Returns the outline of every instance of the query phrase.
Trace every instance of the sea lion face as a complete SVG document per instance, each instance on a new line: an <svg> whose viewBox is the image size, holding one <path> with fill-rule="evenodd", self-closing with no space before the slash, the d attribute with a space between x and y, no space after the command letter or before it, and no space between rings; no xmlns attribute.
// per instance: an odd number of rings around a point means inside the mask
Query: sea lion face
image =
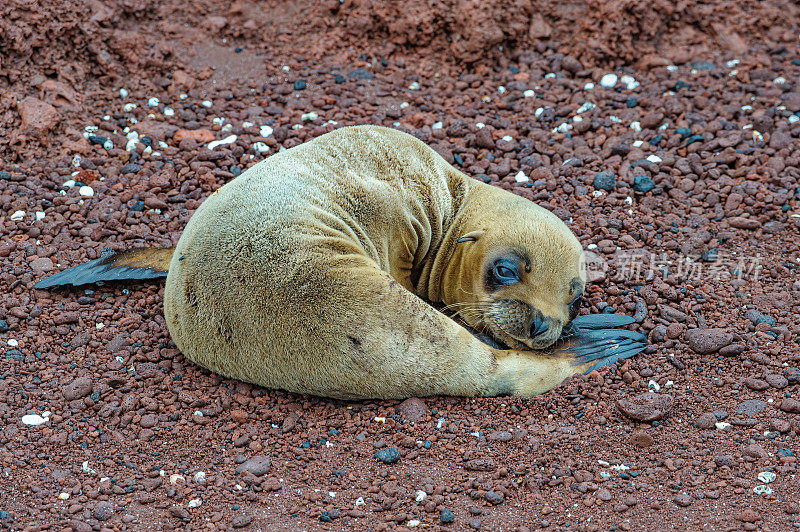
<svg viewBox="0 0 800 532"><path fill-rule="evenodd" d="M461 257L469 266L460 270L474 273L459 293L460 300L451 306L470 327L484 331L511 348L529 350L540 350L549 347L560 337L562 330L578 313L585 284L585 270L580 243L562 221L550 213L538 211L528 219L523 215L511 224L501 224L474 232L460 239L459 246L471 246Z"/></svg>
<svg viewBox="0 0 800 532"><path fill-rule="evenodd" d="M543 349L550 346L560 337L562 329L577 315L581 301L584 285L579 269L580 257L564 257L561 268L543 268L523 250L508 249L488 257L484 264L481 290L475 293L481 294L482 324L489 333L510 347L520 349Z"/></svg>

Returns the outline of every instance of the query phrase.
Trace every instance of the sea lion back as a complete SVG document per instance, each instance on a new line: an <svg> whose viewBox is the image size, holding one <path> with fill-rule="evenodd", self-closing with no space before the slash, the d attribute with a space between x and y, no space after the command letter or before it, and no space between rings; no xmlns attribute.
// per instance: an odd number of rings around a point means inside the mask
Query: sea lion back
<svg viewBox="0 0 800 532"><path fill-rule="evenodd" d="M452 215L453 207L446 173L424 145L414 140L410 151L397 146L397 137L408 144L403 135L384 128L347 128L337 135L332 134L266 159L214 193L194 213L176 247L170 267L165 290L165 318L174 341L188 358L221 374L273 387L321 393L314 376L320 366L319 357L336 356L345 333L349 305L360 297L352 288L342 291L341 286L351 281L347 268L369 267L401 280L405 288L414 290L410 277L438 241ZM398 162L398 149L406 164Z"/></svg>

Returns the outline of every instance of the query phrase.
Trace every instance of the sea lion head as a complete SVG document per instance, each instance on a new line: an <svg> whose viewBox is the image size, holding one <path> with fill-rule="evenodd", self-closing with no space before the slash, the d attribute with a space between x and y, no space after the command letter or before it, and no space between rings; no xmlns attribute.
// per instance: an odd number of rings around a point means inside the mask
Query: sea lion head
<svg viewBox="0 0 800 532"><path fill-rule="evenodd" d="M523 198L507 193L480 206L475 215L467 217L456 244L456 250L444 282L451 287L449 301L445 301L470 327L488 334L511 348L540 350L549 347L560 337L562 330L578 313L586 279L582 248L578 240L561 219L548 211Z"/></svg>

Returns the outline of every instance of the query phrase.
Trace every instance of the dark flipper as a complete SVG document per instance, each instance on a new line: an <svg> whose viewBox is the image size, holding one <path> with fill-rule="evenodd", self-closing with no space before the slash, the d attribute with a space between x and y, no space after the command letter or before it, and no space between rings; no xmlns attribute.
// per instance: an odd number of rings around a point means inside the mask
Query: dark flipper
<svg viewBox="0 0 800 532"><path fill-rule="evenodd" d="M645 349L647 345L647 336L641 332L617 328L632 324L635 320L628 315L612 314L590 314L577 317L563 330L561 338L548 350L552 355L570 357L574 366L584 366L585 373L633 356ZM487 334L476 331L462 322L459 322L477 338L488 345L498 349L510 349Z"/></svg>
<svg viewBox="0 0 800 532"><path fill-rule="evenodd" d="M108 281L131 280L146 280L166 277L174 248L136 248L116 253L104 254L99 258L68 269L38 282L33 288L42 289L67 285L77 286Z"/></svg>
<svg viewBox="0 0 800 532"><path fill-rule="evenodd" d="M592 329L588 330L581 330L568 335L562 335L562 339L574 337L579 339L584 342L597 341L609 339L619 339L626 338L646 343L646 335L643 333L626 329Z"/></svg>
<svg viewBox="0 0 800 532"><path fill-rule="evenodd" d="M592 314L577 317L570 323L569 327L565 329L561 340L555 344L554 350L560 354L571 354L574 358L573 365L586 367L585 372L588 373L603 366L614 364L617 360L622 360L632 357L646 348L647 344L647 336L641 332L615 328L633 323L633 317L617 314Z"/></svg>
<svg viewBox="0 0 800 532"><path fill-rule="evenodd" d="M591 314L578 316L570 322L570 327L578 329L606 329L626 326L635 322L634 318L623 314L605 313L603 314Z"/></svg>

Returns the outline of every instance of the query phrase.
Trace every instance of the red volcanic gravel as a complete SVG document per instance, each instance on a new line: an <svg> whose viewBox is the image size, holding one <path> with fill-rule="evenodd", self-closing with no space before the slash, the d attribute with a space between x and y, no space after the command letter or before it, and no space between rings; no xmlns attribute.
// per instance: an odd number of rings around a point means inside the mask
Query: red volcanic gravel
<svg viewBox="0 0 800 532"><path fill-rule="evenodd" d="M797 454L800 429L800 328L796 303L800 296L800 62L798 8L793 2L636 2L585 0L574 5L539 2L262 2L99 2L11 0L0 7L0 288L0 529L134 530L160 528L294 530L480 529L493 530L785 530L800 526ZM590 253L586 312L614 310L635 316L652 343L645 352L619 365L570 379L550 393L531 398L433 398L348 403L267 390L221 378L185 360L170 340L162 314L163 283L35 291L35 281L111 249L174 244L192 213L211 192L266 156L342 126L363 123L391 126L413 133L466 173L538 202L566 221Z"/></svg>

